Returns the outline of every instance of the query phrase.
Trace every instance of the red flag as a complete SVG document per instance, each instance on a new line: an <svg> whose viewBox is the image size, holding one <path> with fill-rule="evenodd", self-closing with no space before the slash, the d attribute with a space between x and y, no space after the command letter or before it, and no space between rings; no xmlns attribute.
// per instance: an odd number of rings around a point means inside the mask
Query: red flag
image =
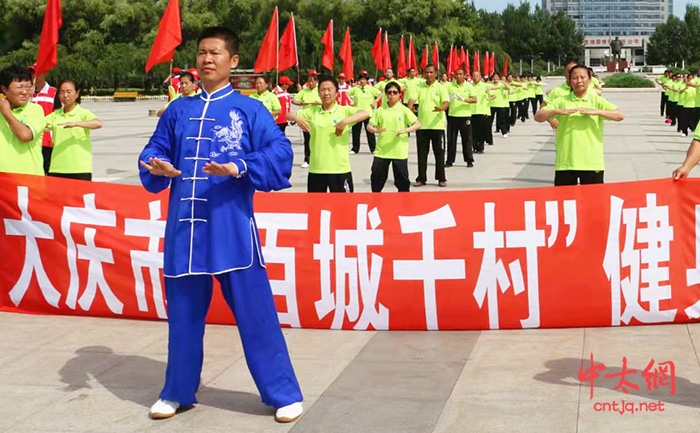
<svg viewBox="0 0 700 433"><path fill-rule="evenodd" d="M460 68L459 57L459 53L457 47L455 47L451 50L452 66L452 73L453 73L458 69Z"/></svg>
<svg viewBox="0 0 700 433"><path fill-rule="evenodd" d="M343 63L342 71L345 75L347 80L354 80L354 69L352 52L350 32L349 27L347 27L345 36L340 49L339 56Z"/></svg>
<svg viewBox="0 0 700 433"><path fill-rule="evenodd" d="M452 74L454 72L453 53L453 48L452 45L449 51L448 56L446 60L446 71L448 75Z"/></svg>
<svg viewBox="0 0 700 433"><path fill-rule="evenodd" d="M290 19L280 39L280 46L278 64L278 72L298 65L298 59L296 35L293 14L290 14Z"/></svg>
<svg viewBox="0 0 700 433"><path fill-rule="evenodd" d="M48 0L45 12L35 70L36 75L47 72L58 64L57 55L57 46L59 38L58 32L62 25L62 16L60 0Z"/></svg>
<svg viewBox="0 0 700 433"><path fill-rule="evenodd" d="M467 52L465 54L465 69L467 72L467 74L471 75L470 54L469 56L468 49Z"/></svg>
<svg viewBox="0 0 700 433"><path fill-rule="evenodd" d="M484 64L484 75L490 75L490 55L488 51L485 53Z"/></svg>
<svg viewBox="0 0 700 433"><path fill-rule="evenodd" d="M385 71L388 69L392 69L392 65L391 61L389 44L388 39L388 32L385 32L385 35L384 42L382 50L384 58L383 67L382 69Z"/></svg>
<svg viewBox="0 0 700 433"><path fill-rule="evenodd" d="M439 54L438 45L436 41L434 42L433 53L433 63L436 69L436 72L439 71Z"/></svg>
<svg viewBox="0 0 700 433"><path fill-rule="evenodd" d="M412 36L410 36L409 41L408 63L408 68L412 68L417 69L417 61L415 47L413 41Z"/></svg>
<svg viewBox="0 0 700 433"><path fill-rule="evenodd" d="M420 64L421 70L424 70L428 63L428 45L426 44L423 51L421 60Z"/></svg>
<svg viewBox="0 0 700 433"><path fill-rule="evenodd" d="M406 76L406 72L407 68L406 63L406 58L404 40L403 34L400 39L400 43L397 64L397 69L396 73L398 78L402 78Z"/></svg>
<svg viewBox="0 0 700 433"><path fill-rule="evenodd" d="M506 53L505 61L504 62L503 77L507 76L508 72L509 55Z"/></svg>
<svg viewBox="0 0 700 433"><path fill-rule="evenodd" d="M491 54L491 61L490 68L491 74L495 73L496 72L495 63L495 54L493 51Z"/></svg>
<svg viewBox="0 0 700 433"><path fill-rule="evenodd" d="M277 67L278 45L278 33L279 29L278 22L278 9L275 7L269 26L264 38L254 66L254 72L259 73L268 71Z"/></svg>
<svg viewBox="0 0 700 433"><path fill-rule="evenodd" d="M480 60L479 53L478 51L474 53L474 61L473 70L476 71L480 71Z"/></svg>
<svg viewBox="0 0 700 433"><path fill-rule="evenodd" d="M333 37L333 20L331 19L327 28L321 40L321 42L325 47L323 55L321 62L321 65L332 71L334 64Z"/></svg>
<svg viewBox="0 0 700 433"><path fill-rule="evenodd" d="M151 68L157 64L172 60L174 56L175 49L182 41L181 22L180 15L179 0L169 0L169 1L158 27L158 31L155 39L145 67L147 73Z"/></svg>
<svg viewBox="0 0 700 433"><path fill-rule="evenodd" d="M466 75L470 75L470 71L469 69L467 55L465 51L463 45L460 50L459 58L459 62L460 66L465 66L465 71Z"/></svg>
<svg viewBox="0 0 700 433"><path fill-rule="evenodd" d="M382 29L380 28L376 36L371 53L373 57L375 65L378 70L382 70L383 66L384 60L382 52Z"/></svg>

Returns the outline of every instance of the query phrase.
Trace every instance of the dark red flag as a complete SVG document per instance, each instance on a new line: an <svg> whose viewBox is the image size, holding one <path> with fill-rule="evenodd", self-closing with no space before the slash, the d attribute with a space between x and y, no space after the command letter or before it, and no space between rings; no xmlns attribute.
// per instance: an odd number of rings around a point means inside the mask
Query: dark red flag
<svg viewBox="0 0 700 433"><path fill-rule="evenodd" d="M420 64L421 70L424 70L428 63L428 51L429 49L427 44L426 44L423 51L421 60Z"/></svg>
<svg viewBox="0 0 700 433"><path fill-rule="evenodd" d="M57 65L57 46L59 38L58 32L62 25L62 16L60 0L48 0L45 12L35 71L37 75L48 71Z"/></svg>
<svg viewBox="0 0 700 433"><path fill-rule="evenodd" d="M293 14L290 14L290 19L280 39L280 45L278 65L278 71L282 71L286 69L291 68L298 65L298 57L296 35Z"/></svg>
<svg viewBox="0 0 700 433"><path fill-rule="evenodd" d="M503 77L507 76L508 72L509 55L506 53L505 61L504 62Z"/></svg>
<svg viewBox="0 0 700 433"><path fill-rule="evenodd" d="M345 75L347 80L354 80L354 70L352 50L351 43L351 39L349 27L347 27L345 36L340 49L339 56L343 63L342 71Z"/></svg>
<svg viewBox="0 0 700 433"><path fill-rule="evenodd" d="M490 66L491 62L490 61L490 55L488 51L485 53L484 68L484 75L491 75Z"/></svg>
<svg viewBox="0 0 700 433"><path fill-rule="evenodd" d="M254 72L257 73L265 72L276 68L277 66L279 30L278 21L278 8L275 7L269 26L264 38L254 66Z"/></svg>
<svg viewBox="0 0 700 433"><path fill-rule="evenodd" d="M400 43L397 64L397 69L396 73L398 78L402 78L406 76L407 67L406 64L406 56L405 51L404 36L402 35L400 39Z"/></svg>
<svg viewBox="0 0 700 433"><path fill-rule="evenodd" d="M176 47L182 42L181 22L180 15L179 0L169 0L169 1L158 27L158 31L155 39L145 67L147 73L151 68L157 64L169 61L173 59Z"/></svg>
<svg viewBox="0 0 700 433"><path fill-rule="evenodd" d="M382 29L380 28L375 38L374 44L371 52L374 60L375 65L378 70L382 70L383 66L384 60L382 52Z"/></svg>
<svg viewBox="0 0 700 433"><path fill-rule="evenodd" d="M334 62L333 39L333 20L331 19L327 28L320 42L325 45L323 56L321 61L321 65L325 67L331 71L333 70Z"/></svg>
<svg viewBox="0 0 700 433"><path fill-rule="evenodd" d="M385 32L384 43L382 48L382 52L384 57L383 67L382 70L386 71L388 69L392 69L392 65L391 61L389 44L388 39L388 32Z"/></svg>
<svg viewBox="0 0 700 433"><path fill-rule="evenodd" d="M434 42L433 53L433 63L436 69L436 72L439 71L439 54L438 45L436 41Z"/></svg>

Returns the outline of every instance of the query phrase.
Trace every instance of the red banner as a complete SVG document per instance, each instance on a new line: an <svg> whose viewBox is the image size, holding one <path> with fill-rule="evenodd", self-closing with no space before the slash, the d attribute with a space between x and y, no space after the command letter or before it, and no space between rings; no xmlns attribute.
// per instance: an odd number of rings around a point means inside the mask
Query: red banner
<svg viewBox="0 0 700 433"><path fill-rule="evenodd" d="M629 325L689 322L700 318L700 187L700 180L661 180L589 186L434 193L328 194L322 199L303 193L256 194L256 215L265 257L282 324L294 327L360 329L485 329ZM0 174L0 258L0 310L32 313L156 319L166 317L161 266L167 194L152 195L135 186L83 182L53 178ZM209 323L231 323L231 315L218 293L210 311Z"/></svg>

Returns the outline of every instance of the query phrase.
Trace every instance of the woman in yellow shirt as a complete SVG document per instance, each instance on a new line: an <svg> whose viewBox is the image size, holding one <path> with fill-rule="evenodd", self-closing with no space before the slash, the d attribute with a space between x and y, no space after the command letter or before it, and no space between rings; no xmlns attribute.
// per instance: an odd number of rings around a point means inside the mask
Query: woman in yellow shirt
<svg viewBox="0 0 700 433"><path fill-rule="evenodd" d="M90 130L102 128L102 122L92 113L79 105L80 95L75 82L71 80L65 80L59 84L58 90L59 98L63 106L46 117L46 129L52 132L53 149L49 171L49 176L86 180L92 180L92 148L90 140Z"/></svg>

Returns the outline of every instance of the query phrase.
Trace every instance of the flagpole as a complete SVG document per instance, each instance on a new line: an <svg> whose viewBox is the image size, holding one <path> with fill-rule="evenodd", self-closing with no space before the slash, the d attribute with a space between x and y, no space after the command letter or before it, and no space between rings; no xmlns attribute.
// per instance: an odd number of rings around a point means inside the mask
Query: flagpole
<svg viewBox="0 0 700 433"><path fill-rule="evenodd" d="M279 39L280 34L279 31L279 23L280 21L278 12L278 8L276 5L275 9L277 17L276 43L276 69L275 67L276 75L276 79L275 81L276 85L279 85L279 52L280 48Z"/></svg>

